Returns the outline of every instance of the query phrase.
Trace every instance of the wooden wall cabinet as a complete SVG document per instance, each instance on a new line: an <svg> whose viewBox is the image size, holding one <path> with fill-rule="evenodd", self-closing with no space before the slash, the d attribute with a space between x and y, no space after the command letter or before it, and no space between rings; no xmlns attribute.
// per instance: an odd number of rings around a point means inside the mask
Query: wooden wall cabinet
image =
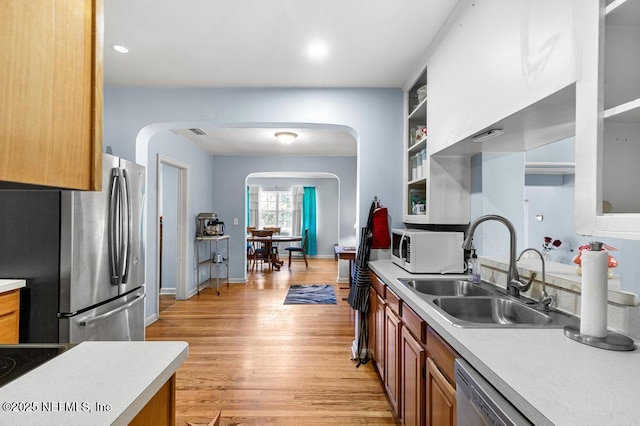
<svg viewBox="0 0 640 426"><path fill-rule="evenodd" d="M102 0L1 0L0 4L3 11L3 23L0 27L0 88L0 181L85 190L99 190L101 186L103 75L102 57L103 53L103 13Z"/></svg>
<svg viewBox="0 0 640 426"><path fill-rule="evenodd" d="M16 289L0 294L0 344L15 344L19 343L19 328L20 306L20 289Z"/></svg>

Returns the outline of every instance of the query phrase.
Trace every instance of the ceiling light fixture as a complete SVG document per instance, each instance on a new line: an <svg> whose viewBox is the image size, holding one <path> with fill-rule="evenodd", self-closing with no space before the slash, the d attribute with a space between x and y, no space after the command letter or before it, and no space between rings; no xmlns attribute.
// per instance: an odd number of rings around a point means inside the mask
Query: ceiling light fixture
<svg viewBox="0 0 640 426"><path fill-rule="evenodd" d="M324 59L327 55L328 51L328 47L326 43L320 40L317 40L312 42L308 45L307 52L310 58L314 60L320 60Z"/></svg>
<svg viewBox="0 0 640 426"><path fill-rule="evenodd" d="M292 132L278 132L274 134L278 141L284 144L290 144L296 139L298 135L296 133Z"/></svg>
<svg viewBox="0 0 640 426"><path fill-rule="evenodd" d="M472 139L473 142L483 142L503 134L505 130L501 129L490 129L490 130L475 136Z"/></svg>
<svg viewBox="0 0 640 426"><path fill-rule="evenodd" d="M114 50L119 53L126 54L130 52L130 49L122 45L116 44L112 44L111 47Z"/></svg>

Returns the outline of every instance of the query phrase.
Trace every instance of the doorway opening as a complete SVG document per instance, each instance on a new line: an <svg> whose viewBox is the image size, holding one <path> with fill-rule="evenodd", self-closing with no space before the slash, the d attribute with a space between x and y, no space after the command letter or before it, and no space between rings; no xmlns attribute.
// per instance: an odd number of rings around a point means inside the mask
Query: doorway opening
<svg viewBox="0 0 640 426"><path fill-rule="evenodd" d="M156 220L157 232L156 293L157 297L156 310L156 316L159 317L161 309L160 296L173 300L181 300L186 299L187 289L187 279L188 221L187 217L188 207L188 187L189 165L158 154L157 159L157 215Z"/></svg>

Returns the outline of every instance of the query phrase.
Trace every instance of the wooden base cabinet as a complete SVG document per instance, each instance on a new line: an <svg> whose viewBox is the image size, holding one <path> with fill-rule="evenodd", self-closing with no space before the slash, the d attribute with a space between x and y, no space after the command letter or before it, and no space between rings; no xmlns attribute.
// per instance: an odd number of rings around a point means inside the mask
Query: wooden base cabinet
<svg viewBox="0 0 640 426"><path fill-rule="evenodd" d="M369 328L369 353L382 380L384 380L385 327L386 317L385 319L386 301L386 285L374 274L370 272L370 279L371 283L370 292L370 306L368 314Z"/></svg>
<svg viewBox="0 0 640 426"><path fill-rule="evenodd" d="M175 402L176 378L174 374L158 391L129 424L131 426L144 426L148 425L161 426L175 426Z"/></svg>
<svg viewBox="0 0 640 426"><path fill-rule="evenodd" d="M426 356L426 351L420 342L415 339L406 327L402 327L402 358L401 367L402 371L401 378L402 385L401 390L401 403L403 424L407 426L425 426L425 406L426 400L425 396Z"/></svg>
<svg viewBox="0 0 640 426"><path fill-rule="evenodd" d="M0 294L0 344L15 344L19 343L20 291L19 289L16 289Z"/></svg>
<svg viewBox="0 0 640 426"><path fill-rule="evenodd" d="M440 371L431 358L427 358L426 362L427 366L426 392L427 402L427 420L426 424L432 426L452 426L456 425L456 394L455 387L449 383L445 377Z"/></svg>
<svg viewBox="0 0 640 426"><path fill-rule="evenodd" d="M456 401L455 378L455 360L459 356L433 329L427 328L427 349L428 357L426 362L427 366L427 382L426 386L427 410L427 425L437 426L450 425L456 425Z"/></svg>
<svg viewBox="0 0 640 426"><path fill-rule="evenodd" d="M399 318L389 306L386 307L386 325L385 348L384 360L385 364L384 371L384 376L385 388L393 408L400 418L401 417L400 392L400 361L401 363L400 355L401 323Z"/></svg>

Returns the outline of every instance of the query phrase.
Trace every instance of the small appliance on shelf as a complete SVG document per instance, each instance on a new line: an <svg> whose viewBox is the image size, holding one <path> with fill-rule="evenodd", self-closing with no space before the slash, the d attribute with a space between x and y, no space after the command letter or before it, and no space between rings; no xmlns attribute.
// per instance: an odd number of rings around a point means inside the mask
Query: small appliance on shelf
<svg viewBox="0 0 640 426"><path fill-rule="evenodd" d="M196 218L197 226L197 237L211 236L215 236L224 235L224 222L218 220L217 213L199 213Z"/></svg>

